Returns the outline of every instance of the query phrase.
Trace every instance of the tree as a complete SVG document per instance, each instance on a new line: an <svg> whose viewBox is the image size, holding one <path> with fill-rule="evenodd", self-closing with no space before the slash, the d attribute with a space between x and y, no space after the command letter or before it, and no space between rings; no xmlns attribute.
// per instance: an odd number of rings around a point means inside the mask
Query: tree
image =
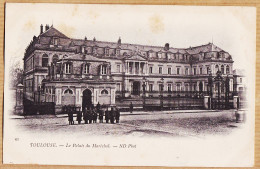
<svg viewBox="0 0 260 169"><path fill-rule="evenodd" d="M21 84L23 83L24 73L23 69L20 67L20 63L18 62L16 62L11 66L10 71L10 76L9 76L11 80L10 81L10 87L15 88L16 88L17 85L21 83Z"/></svg>

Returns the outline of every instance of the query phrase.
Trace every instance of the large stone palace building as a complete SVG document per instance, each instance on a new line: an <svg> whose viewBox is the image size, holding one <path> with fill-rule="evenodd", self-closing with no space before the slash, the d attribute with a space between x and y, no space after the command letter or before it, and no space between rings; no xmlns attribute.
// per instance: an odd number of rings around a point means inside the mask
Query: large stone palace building
<svg viewBox="0 0 260 169"><path fill-rule="evenodd" d="M188 48L176 48L172 47L167 43L162 46L152 46L124 43L119 38L117 42L109 42L99 41L95 39L90 40L86 37L82 39L73 39L65 35L53 27L46 25L45 30L41 24L39 36L33 36L33 39L26 49L24 57L24 71L25 69L24 90L25 98L32 102L54 102L56 111L61 110L62 105L66 105L70 104L82 107L92 104L96 105L98 103L112 105L116 104L116 98L142 97L143 90L146 90L147 97L155 97L160 92L173 94L182 91L199 91L204 92L209 90L208 83L209 76L215 76L218 70L221 71L222 75L230 77L230 91L233 91L233 61L230 54L212 43Z"/></svg>

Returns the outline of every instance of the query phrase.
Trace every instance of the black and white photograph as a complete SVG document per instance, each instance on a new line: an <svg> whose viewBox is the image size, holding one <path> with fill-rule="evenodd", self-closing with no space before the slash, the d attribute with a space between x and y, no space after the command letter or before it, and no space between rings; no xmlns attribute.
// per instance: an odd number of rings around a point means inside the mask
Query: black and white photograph
<svg viewBox="0 0 260 169"><path fill-rule="evenodd" d="M153 5L123 5L7 3L5 15L5 55L3 159L5 164L34 164L112 166L175 166L208 167L249 167L254 165L255 97L256 21L256 9L252 7L244 7Z"/></svg>

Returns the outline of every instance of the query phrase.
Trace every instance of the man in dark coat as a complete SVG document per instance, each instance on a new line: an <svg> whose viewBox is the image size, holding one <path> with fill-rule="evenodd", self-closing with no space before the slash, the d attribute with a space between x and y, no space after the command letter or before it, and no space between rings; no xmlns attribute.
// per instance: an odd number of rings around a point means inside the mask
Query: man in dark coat
<svg viewBox="0 0 260 169"><path fill-rule="evenodd" d="M93 117L93 110L91 106L90 108L89 115L89 119L88 117L89 121L89 123L92 123Z"/></svg>
<svg viewBox="0 0 260 169"><path fill-rule="evenodd" d="M100 110L101 106L99 102L98 103L96 106L96 109L99 110Z"/></svg>
<svg viewBox="0 0 260 169"><path fill-rule="evenodd" d="M113 125L114 124L115 114L114 108L112 106L110 114L110 121Z"/></svg>
<svg viewBox="0 0 260 169"><path fill-rule="evenodd" d="M117 107L115 111L116 113L116 118L115 116L116 120L116 123L119 123L120 116L120 112L118 108Z"/></svg>
<svg viewBox="0 0 260 169"><path fill-rule="evenodd" d="M110 114L108 110L108 106L105 112L105 117L106 123L108 123L110 118Z"/></svg>
<svg viewBox="0 0 260 169"><path fill-rule="evenodd" d="M133 105L131 101L130 105L129 109L130 107L130 113L134 112L133 111Z"/></svg>
<svg viewBox="0 0 260 169"><path fill-rule="evenodd" d="M85 122L85 124L88 124L88 111L89 111L87 107L84 108L83 118Z"/></svg>
<svg viewBox="0 0 260 169"><path fill-rule="evenodd" d="M69 122L70 125L73 125L74 123L73 116L73 112L70 106L67 106L66 108L68 112Z"/></svg>
<svg viewBox="0 0 260 169"><path fill-rule="evenodd" d="M82 112L80 110L77 114L77 118L78 124L80 124L82 120Z"/></svg>
<svg viewBox="0 0 260 169"><path fill-rule="evenodd" d="M93 110L93 123L96 123L97 119L97 112L94 108Z"/></svg>
<svg viewBox="0 0 260 169"><path fill-rule="evenodd" d="M99 116L99 123L103 123L103 120L104 112L101 108L98 112Z"/></svg>

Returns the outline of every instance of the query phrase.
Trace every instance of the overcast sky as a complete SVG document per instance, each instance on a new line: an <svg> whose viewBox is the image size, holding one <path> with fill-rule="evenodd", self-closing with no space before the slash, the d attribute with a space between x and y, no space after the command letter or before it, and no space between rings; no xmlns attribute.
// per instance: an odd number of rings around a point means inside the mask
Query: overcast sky
<svg viewBox="0 0 260 169"><path fill-rule="evenodd" d="M164 46L165 43L169 43L171 47L186 48L205 44L212 42L233 56L234 64L234 68L248 68L254 62L255 50L255 23L256 17L255 12L255 8L241 7L201 7L179 6L158 6L114 5L76 5L70 4L66 5L62 4L17 4L14 3L6 5L6 22L5 35L6 46L5 51L6 63L10 64L18 61L22 62L23 55L26 47L32 39L34 35L38 36L40 32L40 24L47 24L52 25L69 37L82 39L86 36L89 40L96 36L97 40L116 42L120 36L123 43L131 43L149 45Z"/></svg>

